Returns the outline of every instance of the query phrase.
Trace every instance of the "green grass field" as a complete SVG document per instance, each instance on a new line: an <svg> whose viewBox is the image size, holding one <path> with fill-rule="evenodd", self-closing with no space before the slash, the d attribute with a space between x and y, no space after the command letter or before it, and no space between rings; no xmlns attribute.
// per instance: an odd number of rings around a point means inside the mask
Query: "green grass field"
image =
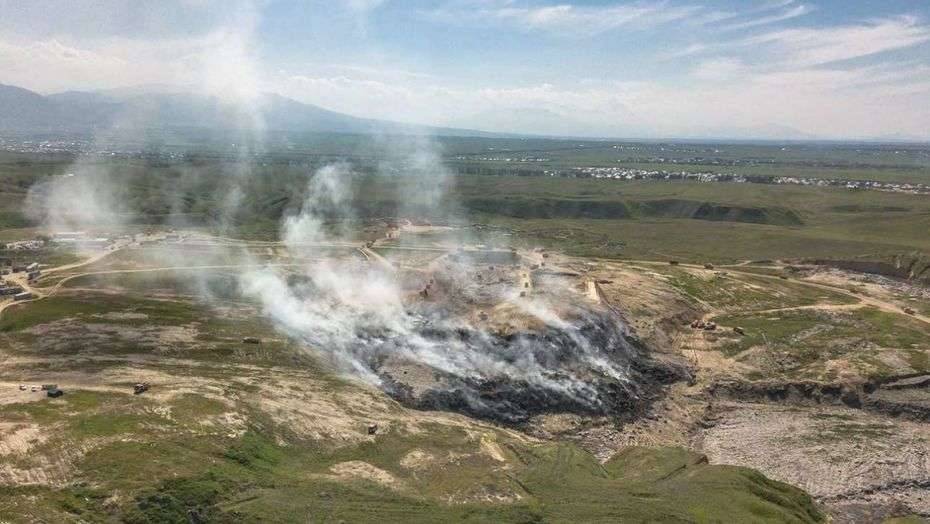
<svg viewBox="0 0 930 524"><path fill-rule="evenodd" d="M427 197L436 190L427 173L424 177L374 176L373 156L354 160L360 174L348 182L355 196L351 212L331 216L333 230L348 228L366 239L366 222L400 216L463 224L481 223L502 228L508 242L556 247L578 255L636 258L661 258L669 256L695 261L706 259L721 262L745 259L808 257L844 258L930 251L930 204L925 196L831 188L745 184L703 184L688 182L625 182L606 180L516 176L459 175L444 181L444 195L436 207ZM72 171L91 180L119 180L121 208L127 212L122 227L166 223L255 238L275 238L281 214L296 211L306 190L306 176L329 157L298 161L276 156L264 163L248 167L249 178L232 177L243 167L223 157L171 162L154 162L137 159L86 159L75 165L69 157L0 153L0 199L8 213L0 228L9 239L31 234L30 212L22 207L28 187L52 175ZM833 178L838 170L854 178L865 174L872 178L890 177L895 169L906 171L908 179L930 180L930 164L921 148L869 148L811 145L783 151L772 146L742 145L727 148L717 145L729 159L771 158L774 164L751 165L745 168ZM593 142L581 148L542 141L504 141L497 150L540 150L568 156L575 162L602 158L615 144ZM488 142L461 139L444 145L447 155L479 154ZM235 182L240 184L244 198L235 213L223 215L220 197ZM697 145L663 149L665 156L694 156ZM325 144L326 149L358 145L347 137L343 142Z"/></svg>
<svg viewBox="0 0 930 524"><path fill-rule="evenodd" d="M353 412L353 398L365 399L376 393L339 379L311 360L288 361L295 349L288 344L261 343L265 359L221 349L238 345L242 335L270 337L269 327L183 300L155 300L135 294L77 293L41 300L7 311L0 322L0 342L20 355L48 361L18 364L0 371L0 380L73 380L76 373L91 385L68 388L63 398L38 397L0 405L0 419L16 428L35 428L42 437L30 444L29 452L4 458L8 471L37 471L57 463L68 472L51 484L0 486L0 521L173 522L194 518L214 522L437 522L582 522L649 521L718 522L733 519L757 522L819 522L824 518L805 493L748 469L706 464L702 457L676 448L628 448L604 464L573 444L535 443L493 427L429 422L378 396L385 407L378 416L410 416L415 426L392 425L365 440L316 439L289 423L279 399L293 396L301 402L325 402L351 419L367 417ZM124 338L122 331L166 330L197 326L198 336L179 342L171 356L182 361L155 359L144 341ZM162 377L149 394L131 395L131 378L112 380L128 370ZM266 388L290 373L301 384L271 403ZM40 337L50 337L49 329L75 345L43 349Z"/></svg>
<svg viewBox="0 0 930 524"><path fill-rule="evenodd" d="M727 356L734 357L753 347L763 348L769 371L792 377L832 380L836 378L826 365L832 360L843 359L867 377L878 378L902 373L902 367L911 366L909 372L923 373L930 372L930 333L923 324L904 315L890 313L867 307L862 309L836 312L805 310L784 311L770 314L740 313L721 316L714 318L724 330L739 326L745 330L746 336L727 336L720 348Z"/></svg>
<svg viewBox="0 0 930 524"><path fill-rule="evenodd" d="M571 445L510 446L515 468L504 472L494 463L475 460L454 463L454 474L444 469L406 469L399 464L411 450L437 455L466 452L476 445L464 432L432 427L429 438L389 434L362 445L331 450L293 439L284 447L256 428L234 439L218 435L196 438L169 420L157 418L140 406L145 400L126 398L115 413L111 404L119 399L91 399L79 392L43 414L25 413L15 406L5 410L24 421L69 421L72 444L89 438L124 437L94 450L81 460L76 485L59 489L27 487L5 488L0 513L4 518L70 518L98 520L115 519L130 522L182 521L193 512L208 521L349 522L409 521L520 522L609 522L622 520L714 522L740 517L759 522L815 522L823 518L805 495L795 488L769 480L748 469L703 464L698 456L676 449L629 448L602 466L589 454ZM390 474L399 489L363 479L340 479L331 474L334 466L360 460ZM518 501L489 503L447 503L445 497L465 497L476 492L489 497L519 494ZM125 494L117 503L108 495L115 491ZM100 424L104 416L112 422Z"/></svg>
<svg viewBox="0 0 930 524"><path fill-rule="evenodd" d="M703 457L678 448L626 448L604 464L574 444L540 442L459 417L407 411L372 388L346 380L256 314L255 305L236 301L233 278L222 270L79 276L53 297L9 308L0 319L0 351L9 361L0 374L7 385L27 381L74 381L63 398L35 396L1 404L0 417L10 431L24 431L27 451L3 456L2 473L13 479L39 478L43 481L0 483L0 521L163 522L816 522L825 520L806 493L749 469L707 464ZM353 204L326 216L324 227L359 241L375 238L397 216L462 227L398 241L426 244L458 241L492 246L549 247L571 254L595 257L724 263L745 260L815 258L891 260L894 255L930 251L930 200L925 196L795 186L646 182L515 176L513 164L472 158L493 155L547 157L522 174L587 165L926 182L930 173L925 147L896 147L652 144L520 139L443 139L441 153L455 171L438 202L431 201L432 177L374 176L388 154L383 144L363 155L369 141L348 137L317 137L292 152L274 151L247 167L220 151L204 151L177 161L0 153L0 240L31 238L41 230L35 211L24 207L30 187L67 172L117 186L122 232L161 224L258 239L276 239L281 217L297 211L306 193L307 174L330 161L349 160L361 173L350 181ZM755 310L852 302L848 296L761 275L701 278L681 268L648 266L686 298L722 309L717 336L727 357L754 358L748 349L765 347L765 376L834 378L826 363L842 357L874 377L889 373L885 356L930 373L930 334L912 319L868 308L827 313L803 310L753 314ZM151 250L145 256L172 265L217 265L239 257L229 253L194 253L182 247ZM136 268L143 257L127 251L79 271ZM825 439L879 435L883 428L838 424ZM432 254L399 254L386 245L379 252L413 264L426 264ZM238 182L243 198L234 212L223 211L223 197ZM150 394L132 395L132 384L150 375L161 382ZM49 265L72 261L71 254L52 251L34 254ZM363 432L371 419L391 419L374 437ZM39 282L48 288L66 275L52 275ZM744 338L731 334L735 325L747 330ZM261 344L244 344L243 337L260 337Z"/></svg>

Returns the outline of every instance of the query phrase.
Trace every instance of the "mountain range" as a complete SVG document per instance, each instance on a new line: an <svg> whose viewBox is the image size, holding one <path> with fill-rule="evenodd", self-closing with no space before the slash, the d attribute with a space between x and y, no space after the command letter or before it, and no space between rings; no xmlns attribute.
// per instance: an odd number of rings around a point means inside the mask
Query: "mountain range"
<svg viewBox="0 0 930 524"><path fill-rule="evenodd" d="M154 132L207 139L234 137L236 132L329 133L487 137L603 138L607 136L644 139L802 141L831 140L786 126L767 124L746 128L717 128L699 127L672 135L649 129L648 123L637 122L635 118L595 132L583 119L541 108L528 107L519 109L487 111L460 122L462 128L429 126L358 117L298 101L275 94L263 94L245 103L237 103L224 98L177 87L152 85L96 91L73 91L44 95L19 87L0 84L0 134L18 136L107 135L110 139L133 138ZM851 141L904 142L926 142L921 136L887 135L878 137L846 138ZM507 131L495 132L468 129L472 127Z"/></svg>
<svg viewBox="0 0 930 524"><path fill-rule="evenodd" d="M369 134L373 133L454 136L502 136L498 134L474 130L426 126L355 117L273 94L263 94L245 104L232 102L216 96L188 92L130 89L91 92L71 91L46 96L23 88L0 84L0 133L20 135L109 132L129 132L135 130L206 130L221 131L263 129L269 131Z"/></svg>

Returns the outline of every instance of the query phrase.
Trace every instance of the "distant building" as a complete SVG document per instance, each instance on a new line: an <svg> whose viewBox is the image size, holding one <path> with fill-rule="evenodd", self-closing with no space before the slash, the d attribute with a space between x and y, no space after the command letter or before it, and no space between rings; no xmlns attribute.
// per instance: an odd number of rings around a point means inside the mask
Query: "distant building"
<svg viewBox="0 0 930 524"><path fill-rule="evenodd" d="M70 240L74 240L86 237L86 232L58 232L53 235L52 240L55 241Z"/></svg>

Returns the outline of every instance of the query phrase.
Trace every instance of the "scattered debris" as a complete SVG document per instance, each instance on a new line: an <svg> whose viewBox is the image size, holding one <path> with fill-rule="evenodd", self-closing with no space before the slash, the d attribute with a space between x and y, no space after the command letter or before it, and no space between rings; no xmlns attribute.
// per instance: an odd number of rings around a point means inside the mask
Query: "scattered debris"
<svg viewBox="0 0 930 524"><path fill-rule="evenodd" d="M716 330L717 326L715 322L709 321L706 322L703 320L698 319L691 322L690 326L694 329L698 329L702 330L711 331Z"/></svg>

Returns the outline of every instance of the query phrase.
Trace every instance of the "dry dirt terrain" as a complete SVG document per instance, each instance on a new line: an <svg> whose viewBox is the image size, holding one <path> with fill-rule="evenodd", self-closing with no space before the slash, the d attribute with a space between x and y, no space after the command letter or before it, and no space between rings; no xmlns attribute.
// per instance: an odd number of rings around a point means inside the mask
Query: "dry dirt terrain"
<svg viewBox="0 0 930 524"><path fill-rule="evenodd" d="M165 264L123 249L59 268L47 268L43 279L29 285L37 300L0 307L0 484L6 489L0 515L26 515L25 521L105 512L138 521L180 513L208 518L275 514L300 496L307 502L300 510L359 521L362 509L376 500L382 509L415 521L436 511L508 520L534 516L560 520L550 504L563 481L571 493L639 489L661 477L632 479L611 471L684 471L693 478L688 497L703 500L671 516L642 501L625 508L629 516L709 520L721 495L737 513L743 498L716 487L712 497L699 488L721 474L704 463L745 466L811 493L823 514L783 492L749 513L771 521L879 522L894 517L930 515L930 318L903 310L928 297L920 288L846 272L778 263L710 267L654 261L612 261L567 257L539 250L520 253L527 267L510 274L484 268L485 280L508 281L512 294L537 292L538 270L560 275L577 288L579 299L616 312L657 361L689 370L666 385L645 411L636 419L568 413L540 414L516 428L443 411L411 410L375 388L339 377L329 364L262 320L253 304L221 296L204 304L186 280L221 284L242 265L217 257L195 265ZM381 249L377 243L363 247L328 246L391 271L413 269L427 276L446 254L434 248ZM276 244L244 245L268 258L255 263L284 270L297 263ZM512 330L519 317L500 307L472 315L484 323L506 318ZM617 510L589 504L574 509L598 521ZM428 372L398 363L393 372L433 381ZM660 503L681 487L647 485ZM60 400L32 387L52 383L67 393ZM597 471L607 484L580 477L577 468ZM142 395L132 395L134 383L150 385ZM671 446L701 455L667 454ZM739 482L762 482L751 475Z"/></svg>
<svg viewBox="0 0 930 524"><path fill-rule="evenodd" d="M802 487L828 508L837 522L878 522L895 515L930 515L930 348L930 322L926 316L905 311L927 296L924 287L886 278L819 268L774 264L706 268L645 261L589 265L592 277L604 281L605 296L631 315L633 329L660 348L689 357L695 369L693 384L672 387L667 398L655 406L653 415L619 430L597 428L591 445L660 444L687 445L706 454L712 462L751 466L771 477ZM692 328L694 320L716 323L713 330Z"/></svg>

